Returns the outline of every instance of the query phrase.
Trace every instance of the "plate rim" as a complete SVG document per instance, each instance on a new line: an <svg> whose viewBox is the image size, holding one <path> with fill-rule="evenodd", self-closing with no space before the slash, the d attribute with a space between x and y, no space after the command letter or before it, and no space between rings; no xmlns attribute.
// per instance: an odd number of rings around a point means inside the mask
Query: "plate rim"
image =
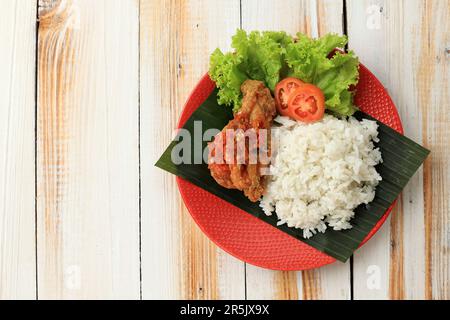
<svg viewBox="0 0 450 320"><path fill-rule="evenodd" d="M329 261L319 264L316 266L302 268L297 266L283 268L270 266L270 264L264 264L252 261L252 259L241 255L225 246L206 230L203 224L199 222L187 196L183 190L182 183L188 183L189 185L196 186L180 177L176 177L177 187L181 195L184 204L193 220L200 229L207 237L211 241L220 248L232 256L246 263L266 269L277 271L298 271L316 269L339 261L334 258L329 256L315 248L318 253L323 254L329 257ZM194 111L186 113L186 108L197 92L205 86L205 82L210 82L214 83L207 72L200 79L196 84L186 100L183 107L177 123L177 129L181 128ZM393 117L399 125L397 132L404 134L403 125L396 106L393 101L387 90L378 78L366 67L360 63L359 68L364 70L364 72L374 80L379 87L383 88L390 103L393 107ZM378 221L373 228L360 244L357 251L372 238L381 228L391 213L397 202L398 198L396 198ZM260 223L267 223L248 214ZM209 194L223 201L226 201L214 195ZM285 233L270 225L271 227L280 232ZM301 243L312 248L304 242ZM196 187L206 192L209 191ZM213 85L211 92L215 89ZM235 207L244 212L246 211Z"/></svg>

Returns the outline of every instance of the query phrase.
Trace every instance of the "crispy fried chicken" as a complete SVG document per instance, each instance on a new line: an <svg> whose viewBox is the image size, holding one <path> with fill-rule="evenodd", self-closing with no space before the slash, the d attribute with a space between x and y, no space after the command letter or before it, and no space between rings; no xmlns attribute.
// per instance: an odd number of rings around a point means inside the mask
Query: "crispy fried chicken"
<svg viewBox="0 0 450 320"><path fill-rule="evenodd" d="M261 163L259 156L261 149L266 148L265 152L270 156L270 128L276 112L275 102L271 95L270 91L261 81L251 80L247 80L242 84L241 89L243 96L242 106L235 116L215 138L209 145L209 167L212 177L221 185L226 188L241 190L251 201L256 202L263 194L265 190L265 179L260 170L267 167L269 163ZM253 134L256 139L255 143L245 140ZM260 135L260 129L267 129L267 135ZM235 134L229 135L230 131Z"/></svg>

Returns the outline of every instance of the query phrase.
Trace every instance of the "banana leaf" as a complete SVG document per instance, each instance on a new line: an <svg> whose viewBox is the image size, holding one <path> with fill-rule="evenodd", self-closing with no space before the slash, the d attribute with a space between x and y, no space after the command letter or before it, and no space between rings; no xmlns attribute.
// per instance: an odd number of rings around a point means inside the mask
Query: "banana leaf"
<svg viewBox="0 0 450 320"><path fill-rule="evenodd" d="M323 233L319 233L308 239L303 238L301 229L290 228L285 225L277 226L277 215L266 216L258 204L250 201L240 191L223 188L211 177L207 164L203 161L199 164L193 164L199 161L199 155L195 156L195 149L203 151L208 142L202 142L201 148L192 144L189 154L179 153L190 159L189 163L175 164L171 157L172 152L183 139L181 133L173 140L157 162L156 166L182 178L225 200L284 232L344 263L354 252L387 210L426 158L430 151L426 149L382 123L377 121L379 126L379 136L380 142L375 144L381 151L384 162L375 167L383 179L376 189L375 199L369 205L361 205L355 209L355 216L351 221L352 229L340 231L335 231L329 228ZM194 130L197 134L202 134L209 129L216 129L221 130L233 117L231 109L217 104L217 90L214 90L202 105L192 114L183 127L194 138ZM360 120L364 118L372 120L377 120L366 114L358 111L354 116ZM194 123L201 120L201 129L198 122Z"/></svg>

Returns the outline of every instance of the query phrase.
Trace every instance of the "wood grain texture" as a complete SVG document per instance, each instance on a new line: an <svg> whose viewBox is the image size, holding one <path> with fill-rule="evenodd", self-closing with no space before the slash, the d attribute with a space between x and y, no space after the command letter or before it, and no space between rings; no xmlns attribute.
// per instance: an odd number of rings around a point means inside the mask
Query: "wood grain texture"
<svg viewBox="0 0 450 320"><path fill-rule="evenodd" d="M343 33L343 1L254 1L242 0L242 27L247 30L283 30L292 34L303 32L315 37L331 32ZM343 264L338 263L316 270L305 271L300 273L294 272L281 272L264 270L251 266L247 266L247 296L251 299L350 299L350 268L349 263Z"/></svg>
<svg viewBox="0 0 450 320"><path fill-rule="evenodd" d="M34 170L35 76L35 56L36 10L37 6L36 1L24 0L16 1L0 0L0 38L2 42L0 53L0 207L0 300L7 299L34 299L36 295L35 240L35 209L34 202L35 194L34 187L35 183Z"/></svg>
<svg viewBox="0 0 450 320"><path fill-rule="evenodd" d="M138 86L138 42L139 26L137 1L129 0L67 1L41 1L38 49L37 182L37 215L38 283L40 299L110 299L115 298L128 299L140 298L139 231Z"/></svg>
<svg viewBox="0 0 450 320"><path fill-rule="evenodd" d="M355 254L354 277L355 299L419 299L428 298L441 299L449 297L450 258L448 253L449 241L449 153L443 149L449 135L448 69L449 59L444 50L449 43L449 30L448 22L450 15L448 1L348 1L348 26L351 49L355 50L362 60L385 85L398 108L407 136L431 149L431 155L406 187L391 218L374 238ZM373 278L378 273L380 286L373 286Z"/></svg>
<svg viewBox="0 0 450 320"><path fill-rule="evenodd" d="M142 207L142 286L144 299L171 299L175 298L192 299L243 299L245 295L245 281L244 264L225 253L210 242L194 223L179 196L174 177L156 168L154 164L172 139L177 121L185 101L197 82L208 69L209 55L217 47L229 50L231 36L239 26L239 0L217 2L193 0L185 1L165 1L141 0L141 155Z"/></svg>
<svg viewBox="0 0 450 320"><path fill-rule="evenodd" d="M425 146L432 150L432 156L426 160L423 171L425 240L425 254L426 286L425 297L429 299L439 299L446 300L450 299L450 154L448 150L448 140L450 136L450 126L449 72L450 58L449 54L450 36L450 3L446 1L434 1L420 2L416 8L420 11L420 24L427 27L417 30L419 36L415 43L415 48L421 48L419 52L413 51L414 64L415 68L414 81L417 91L418 106L422 114L422 139Z"/></svg>

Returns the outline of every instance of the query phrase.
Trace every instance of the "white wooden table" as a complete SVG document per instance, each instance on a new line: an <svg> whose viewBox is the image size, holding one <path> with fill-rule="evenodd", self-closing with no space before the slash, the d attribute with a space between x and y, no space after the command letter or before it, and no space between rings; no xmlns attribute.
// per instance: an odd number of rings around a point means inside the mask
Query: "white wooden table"
<svg viewBox="0 0 450 320"><path fill-rule="evenodd" d="M0 0L0 299L96 298L151 299L158 298L221 299L450 299L450 109L449 93L450 0L323 0L283 1L229 0L225 1L177 0ZM407 135L432 150L432 154L405 189L396 208L379 233L346 264L338 263L317 270L302 272L275 272L244 264L220 250L201 233L190 217L179 196L174 177L154 167L155 162L170 140L184 102L193 86L208 69L208 55L216 46L228 51L231 36L239 26L245 29L300 31L316 36L331 32L348 33L349 46L386 86L398 108Z"/></svg>

